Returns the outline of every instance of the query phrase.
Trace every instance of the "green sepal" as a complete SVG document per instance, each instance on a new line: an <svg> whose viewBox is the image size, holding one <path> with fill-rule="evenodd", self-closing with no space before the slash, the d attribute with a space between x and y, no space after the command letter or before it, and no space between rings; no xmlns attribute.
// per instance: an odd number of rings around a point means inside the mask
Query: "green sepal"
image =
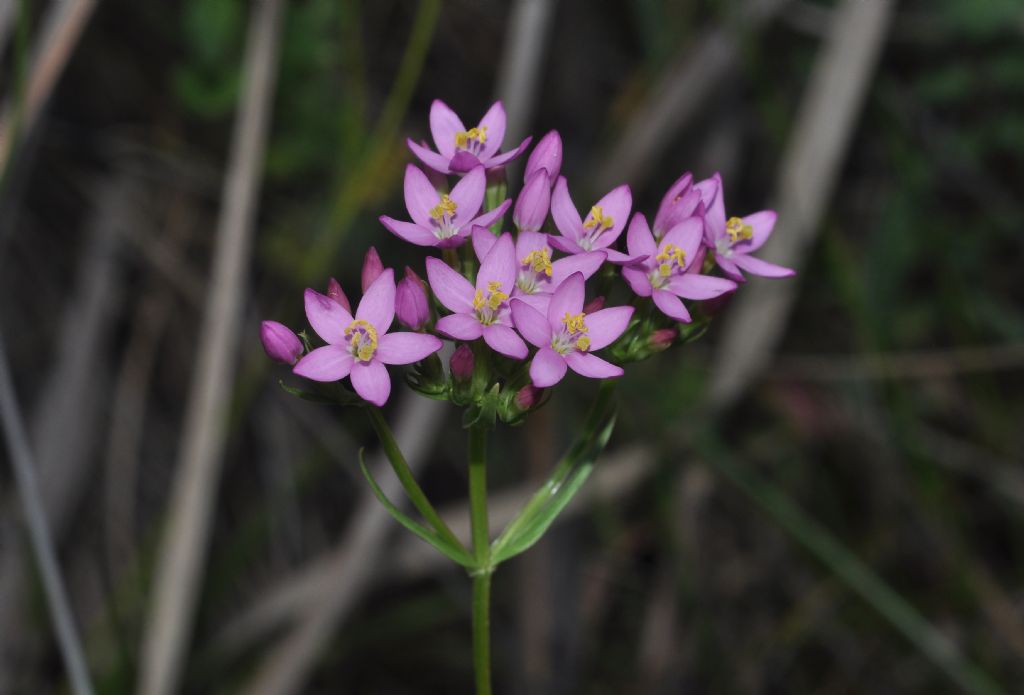
<svg viewBox="0 0 1024 695"><path fill-rule="evenodd" d="M615 425L615 407L609 404L598 413L593 426L587 428L558 465L550 477L527 503L517 517L511 522L494 542L491 550L492 564L496 565L521 553L533 546L543 535L580 489L592 471L597 458L607 444Z"/></svg>
<svg viewBox="0 0 1024 695"><path fill-rule="evenodd" d="M498 408L500 404L500 384L494 384L489 390L478 399L476 403L471 404L465 411L462 420L462 427L468 429L475 426L481 426L489 429L494 427Z"/></svg>
<svg viewBox="0 0 1024 695"><path fill-rule="evenodd" d="M434 531L415 521L396 507L386 496L371 474L364 460L364 451L360 449L358 457L361 470L377 499L396 521L420 538L431 545L454 562L466 568L474 569L476 565L475 561L464 549L456 547L442 538Z"/></svg>
<svg viewBox="0 0 1024 695"><path fill-rule="evenodd" d="M344 388L340 382L318 383L312 391L287 384L283 380L279 380L279 384L284 391L291 395L314 403L347 406L361 406L366 403L354 393Z"/></svg>

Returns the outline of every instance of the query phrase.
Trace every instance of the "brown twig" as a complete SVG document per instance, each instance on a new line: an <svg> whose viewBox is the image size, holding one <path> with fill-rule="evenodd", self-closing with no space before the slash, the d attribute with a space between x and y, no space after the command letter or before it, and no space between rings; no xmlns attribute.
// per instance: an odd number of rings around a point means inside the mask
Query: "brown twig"
<svg viewBox="0 0 1024 695"><path fill-rule="evenodd" d="M244 80L226 175L206 310L199 338L198 358L187 406L177 474L171 496L167 526L156 566L153 607L144 635L138 691L142 695L171 695L178 690L185 650L198 597L200 573L205 559L227 432L227 412L233 384L233 362L237 348L245 298L244 289L272 100L275 88L284 0L264 0L253 4L242 73Z"/></svg>

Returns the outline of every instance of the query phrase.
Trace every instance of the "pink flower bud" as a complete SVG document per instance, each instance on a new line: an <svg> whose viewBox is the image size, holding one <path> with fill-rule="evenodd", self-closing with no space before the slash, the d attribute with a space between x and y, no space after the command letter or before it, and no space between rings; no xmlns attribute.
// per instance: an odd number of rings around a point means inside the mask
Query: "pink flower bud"
<svg viewBox="0 0 1024 695"><path fill-rule="evenodd" d="M295 333L281 323L274 321L262 321L260 336L265 351L269 358L276 362L288 365L294 365L304 352L303 344Z"/></svg>
<svg viewBox="0 0 1024 695"><path fill-rule="evenodd" d="M538 232L542 227L549 211L551 195L550 183L545 169L538 169L527 181L516 202L513 215L513 220L519 232Z"/></svg>
<svg viewBox="0 0 1024 695"><path fill-rule="evenodd" d="M517 408L522 411L528 411L539 403L540 399L543 394L544 390L530 384L520 389L514 397L514 402Z"/></svg>
<svg viewBox="0 0 1024 695"><path fill-rule="evenodd" d="M427 322L430 315L428 298L424 282L408 265L405 270L405 276L397 285L395 297L395 303L396 317L401 324L413 330L420 330Z"/></svg>
<svg viewBox="0 0 1024 695"><path fill-rule="evenodd" d="M371 246L365 256L361 276L361 283L362 291L365 293L369 287L378 277L383 271L383 265L376 249Z"/></svg>
<svg viewBox="0 0 1024 695"><path fill-rule="evenodd" d="M450 368L453 379L458 382L467 382L472 378L474 366L474 359L472 351L468 345L464 344L460 344L453 353L450 362Z"/></svg>
<svg viewBox="0 0 1024 695"><path fill-rule="evenodd" d="M583 307L583 314L590 314L599 311L604 307L605 301L605 296L598 296L592 300Z"/></svg>
<svg viewBox="0 0 1024 695"><path fill-rule="evenodd" d="M351 314L352 312L350 302L336 279L332 277L328 282L327 295Z"/></svg>
<svg viewBox="0 0 1024 695"><path fill-rule="evenodd" d="M548 133L537 143L527 161L524 174L524 182L528 182L534 173L541 169L546 169L550 184L554 184L558 177L562 161L562 141L557 131L553 130Z"/></svg>
<svg viewBox="0 0 1024 695"><path fill-rule="evenodd" d="M670 347L679 336L679 331L675 328L664 328L653 331L649 337L648 344L652 351L659 352L663 351Z"/></svg>

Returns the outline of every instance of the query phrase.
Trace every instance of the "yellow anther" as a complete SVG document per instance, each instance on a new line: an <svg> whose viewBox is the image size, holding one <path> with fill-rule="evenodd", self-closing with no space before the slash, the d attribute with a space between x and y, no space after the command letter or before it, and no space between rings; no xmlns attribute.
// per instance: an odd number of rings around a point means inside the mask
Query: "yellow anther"
<svg viewBox="0 0 1024 695"><path fill-rule="evenodd" d="M591 208L590 214L583 226L588 229L596 227L604 229L611 228L614 224L614 220L609 216L605 216L601 207L596 205Z"/></svg>
<svg viewBox="0 0 1024 695"><path fill-rule="evenodd" d="M450 217L454 215L457 209L457 204L446 194L444 194L437 205L430 210L430 214L432 218L439 222L446 216Z"/></svg>
<svg viewBox="0 0 1024 695"><path fill-rule="evenodd" d="M483 308L485 301L482 290L477 289L474 295L473 304L474 309L478 310Z"/></svg>
<svg viewBox="0 0 1024 695"><path fill-rule="evenodd" d="M475 141L481 144L486 143L487 133L487 126L477 127L472 128L467 131L460 131L455 134L455 143L457 148L465 149L468 145L470 141Z"/></svg>
<svg viewBox="0 0 1024 695"><path fill-rule="evenodd" d="M590 338L584 335L577 339L576 344L576 348L580 351L584 352L589 350L591 342Z"/></svg>
<svg viewBox="0 0 1024 695"><path fill-rule="evenodd" d="M353 350L353 354L361 361L369 361L373 356L378 346L378 334L375 328L366 320L356 319L345 330L345 336Z"/></svg>
<svg viewBox="0 0 1024 695"><path fill-rule="evenodd" d="M509 295L501 290L502 284L496 281L488 282L486 297L483 290L476 290L472 304L474 308L477 312L482 312L485 308L491 312L495 312L499 310L504 302L509 299ZM481 320L489 325L494 319L494 315L485 313L481 315Z"/></svg>
<svg viewBox="0 0 1024 695"><path fill-rule="evenodd" d="M671 274L672 270L672 264L664 262L659 265L658 272L661 277L667 277Z"/></svg>
<svg viewBox="0 0 1024 695"><path fill-rule="evenodd" d="M735 244L740 241L752 239L753 235L752 226L744 223L742 219L738 217L732 217L727 221L726 228L726 233L728 234L731 244Z"/></svg>
<svg viewBox="0 0 1024 695"><path fill-rule="evenodd" d="M538 273L543 272L546 276L551 277L553 272L551 262L550 253L546 247L539 250L531 251L527 256L522 259L521 264L530 267L533 271Z"/></svg>
<svg viewBox="0 0 1024 695"><path fill-rule="evenodd" d="M568 332L573 335L586 333L588 329L585 323L585 314L581 313L573 315L568 312L567 311L562 321Z"/></svg>

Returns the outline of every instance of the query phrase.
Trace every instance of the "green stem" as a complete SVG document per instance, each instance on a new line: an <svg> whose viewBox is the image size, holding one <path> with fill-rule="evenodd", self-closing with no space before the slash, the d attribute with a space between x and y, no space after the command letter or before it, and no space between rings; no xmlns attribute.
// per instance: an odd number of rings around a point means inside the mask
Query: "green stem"
<svg viewBox="0 0 1024 695"><path fill-rule="evenodd" d="M469 488L471 523L472 551L478 567L473 573L473 590L472 621L474 666L477 695L491 695L489 615L491 575L494 569L491 565L488 520L486 470L486 428L474 425L469 432Z"/></svg>
<svg viewBox="0 0 1024 695"><path fill-rule="evenodd" d="M380 410L375 407L368 407L367 411L374 429L389 461L410 500L422 516L437 532L446 541L458 548L465 548L436 511L416 481L393 435Z"/></svg>

